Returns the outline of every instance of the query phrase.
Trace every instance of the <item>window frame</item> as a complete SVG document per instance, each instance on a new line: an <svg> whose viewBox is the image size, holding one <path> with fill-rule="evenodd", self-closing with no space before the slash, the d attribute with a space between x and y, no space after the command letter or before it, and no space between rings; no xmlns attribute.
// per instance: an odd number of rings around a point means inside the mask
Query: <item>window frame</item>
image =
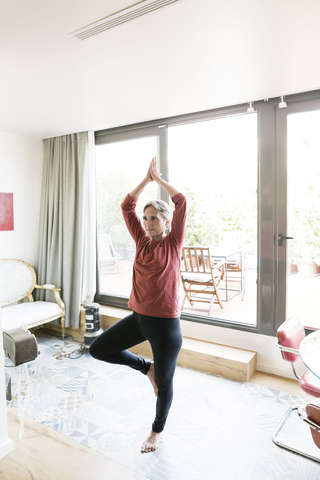
<svg viewBox="0 0 320 480"><path fill-rule="evenodd" d="M257 112L257 124L258 146L257 158L258 166L258 202L257 251L258 255L257 310L257 325L253 326L232 321L210 318L198 315L182 313L180 319L188 321L255 333L274 336L278 327L283 321L277 314L277 294L276 290L278 275L277 254L275 240L277 236L277 211L279 203L278 189L279 145L283 145L286 141L286 131L278 128L279 120L279 110L278 105L281 97L254 102L254 106ZM108 129L95 132L96 145L151 135L158 135L158 156L160 160L160 167L164 178L168 180L168 127L238 115L247 114L248 102L238 105L192 113ZM98 290L95 299L98 303L121 308L128 309L128 299L120 296L101 294ZM291 103L314 99L320 100L320 90L285 96L285 100ZM160 189L160 196L163 200L168 201L167 194ZM97 290L99 286L99 277L97 268Z"/></svg>

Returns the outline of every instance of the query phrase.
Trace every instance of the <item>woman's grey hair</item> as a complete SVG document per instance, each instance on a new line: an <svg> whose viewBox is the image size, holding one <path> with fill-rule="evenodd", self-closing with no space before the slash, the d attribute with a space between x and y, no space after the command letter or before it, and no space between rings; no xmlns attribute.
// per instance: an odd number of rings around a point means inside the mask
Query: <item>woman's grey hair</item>
<svg viewBox="0 0 320 480"><path fill-rule="evenodd" d="M172 212L170 206L165 202L161 200L150 200L145 206L143 210L144 213L148 207L152 207L156 209L162 216L166 221L171 221L172 217Z"/></svg>

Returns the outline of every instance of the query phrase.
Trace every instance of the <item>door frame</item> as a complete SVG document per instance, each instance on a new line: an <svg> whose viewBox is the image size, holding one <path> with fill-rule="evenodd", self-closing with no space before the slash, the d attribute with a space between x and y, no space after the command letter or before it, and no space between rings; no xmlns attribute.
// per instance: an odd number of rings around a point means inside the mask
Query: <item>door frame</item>
<svg viewBox="0 0 320 480"><path fill-rule="evenodd" d="M287 275L287 243L285 240L282 246L278 246L278 236L281 235L287 236L287 155L288 151L287 138L287 120L289 115L320 110L320 97L307 100L303 99L287 104L286 108L278 109L276 115L277 162L276 181L277 188L276 193L276 209L275 213L276 217L276 229L274 238L275 252L275 263L276 267L275 272L275 327L277 327L286 320Z"/></svg>

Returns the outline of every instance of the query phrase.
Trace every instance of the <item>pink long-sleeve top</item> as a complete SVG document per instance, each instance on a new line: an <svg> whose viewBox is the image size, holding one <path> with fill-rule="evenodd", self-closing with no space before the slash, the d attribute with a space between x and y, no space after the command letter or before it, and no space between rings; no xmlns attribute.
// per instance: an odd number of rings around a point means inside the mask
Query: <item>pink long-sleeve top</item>
<svg viewBox="0 0 320 480"><path fill-rule="evenodd" d="M133 310L143 315L167 318L175 318L180 316L179 293L180 278L179 274L182 248L186 230L186 197L180 193L172 197L175 207L172 220L170 233L158 242L151 240L146 233L136 213L137 198L133 198L128 194L121 205L123 216L127 227L136 245L136 254L133 267L133 276L132 289L128 305Z"/></svg>

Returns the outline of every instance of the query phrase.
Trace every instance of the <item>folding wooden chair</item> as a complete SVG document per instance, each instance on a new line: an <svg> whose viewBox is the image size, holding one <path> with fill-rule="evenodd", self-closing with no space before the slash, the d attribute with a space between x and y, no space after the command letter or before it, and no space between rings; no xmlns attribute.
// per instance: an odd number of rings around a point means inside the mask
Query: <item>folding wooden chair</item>
<svg viewBox="0 0 320 480"><path fill-rule="evenodd" d="M213 264L210 253L209 247L184 247L182 251L182 262L180 274L185 295L182 302L181 309L182 311L186 298L193 307L195 301L196 302L210 303L208 315L210 315L213 303L218 303L222 309L223 307L219 296L218 287L219 283L224 271L225 261L223 260L216 264Z"/></svg>

